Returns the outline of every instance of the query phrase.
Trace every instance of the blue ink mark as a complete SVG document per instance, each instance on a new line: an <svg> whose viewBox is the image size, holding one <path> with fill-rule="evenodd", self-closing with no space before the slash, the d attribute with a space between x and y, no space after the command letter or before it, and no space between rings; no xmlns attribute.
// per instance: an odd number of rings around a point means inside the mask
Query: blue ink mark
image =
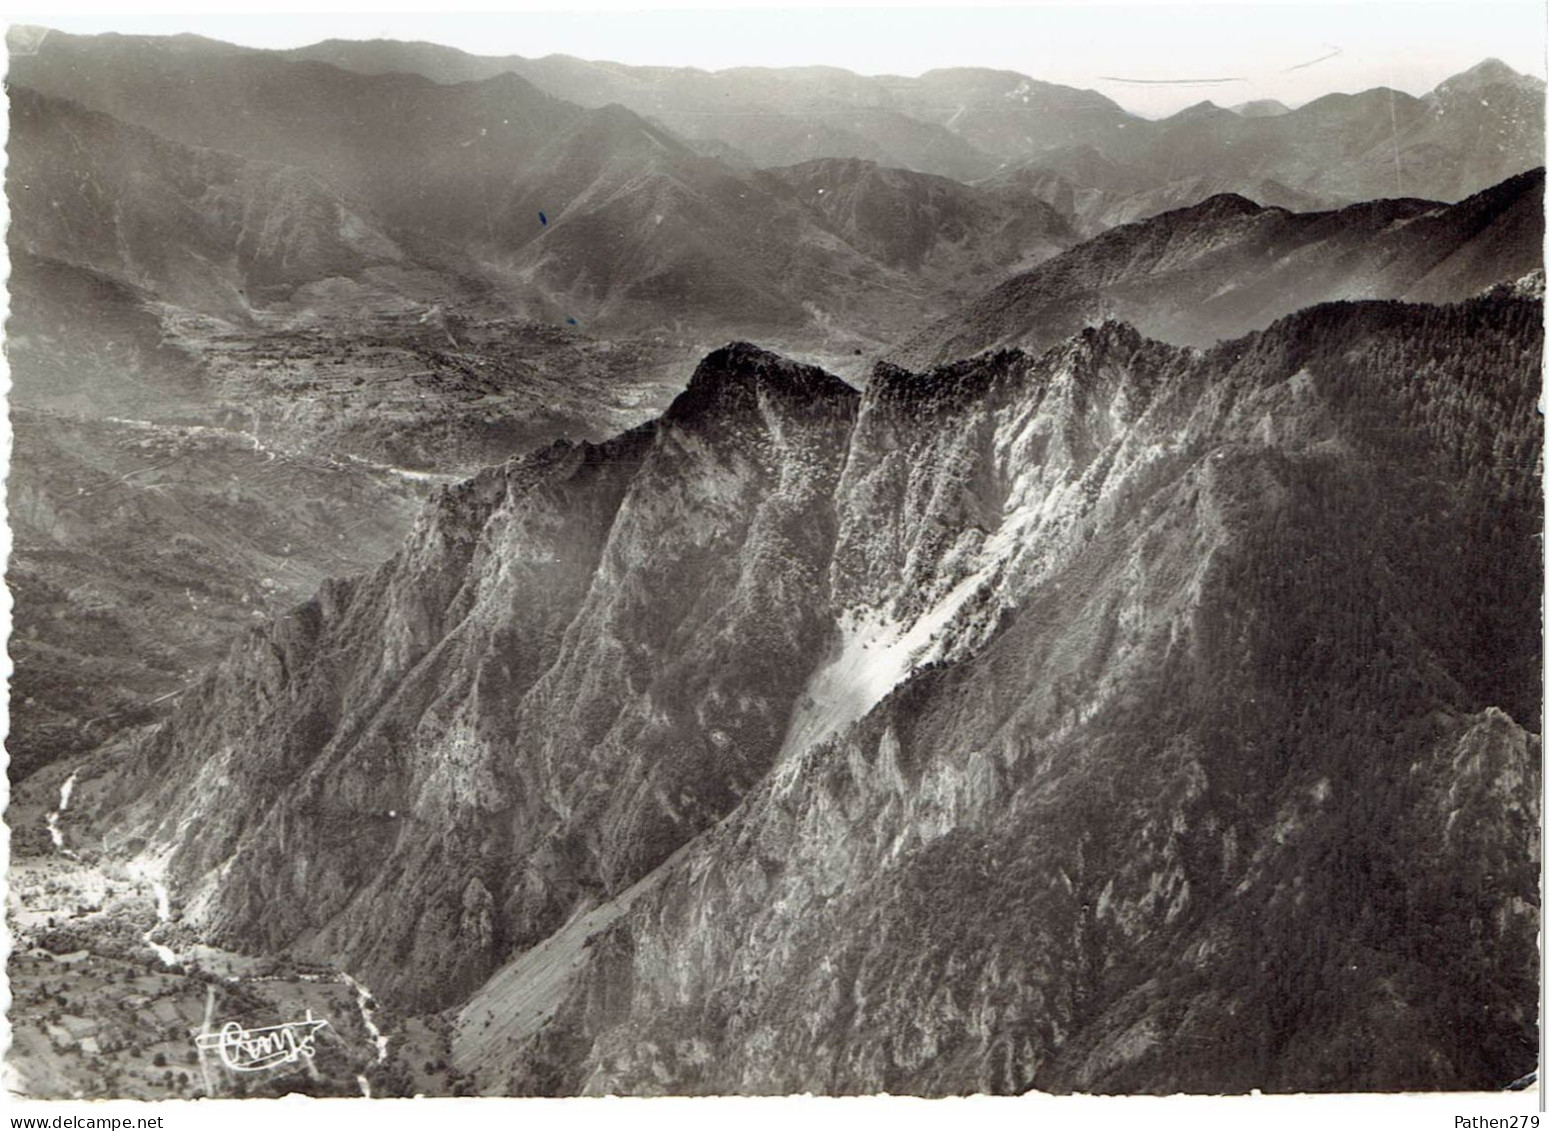
<svg viewBox="0 0 1549 1131"><path fill-rule="evenodd" d="M539 210L538 216L541 225L546 226L548 222L545 213Z"/></svg>

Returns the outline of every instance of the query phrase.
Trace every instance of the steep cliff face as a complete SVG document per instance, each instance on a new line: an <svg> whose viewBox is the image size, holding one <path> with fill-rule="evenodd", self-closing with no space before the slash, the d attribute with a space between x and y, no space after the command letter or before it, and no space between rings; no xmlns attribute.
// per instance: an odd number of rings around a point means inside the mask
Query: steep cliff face
<svg viewBox="0 0 1549 1131"><path fill-rule="evenodd" d="M874 542L889 565L835 591L843 625L895 622L904 627L869 653L931 622L892 688L867 687L875 708L833 709L734 812L625 897L499 973L460 1013L453 1054L486 1091L559 1093L1312 1090L1499 1087L1532 1065L1538 740L1495 705L1506 702L1535 728L1536 641L1496 619L1487 605L1533 606L1530 529L1539 516L1531 401L1538 354L1537 305L1487 302L1441 313L1398 307L1322 308L1206 356L1164 349L1111 328L1036 360L1006 354L922 376L884 371L866 395L840 496L842 516L864 495L859 467L899 467L876 474ZM818 673L808 696L843 701L855 685ZM1500 455L1477 458L1466 439L1490 419ZM971 532L926 555L937 524ZM1520 587L1489 562L1512 545ZM1521 670L1477 678L1506 654L1526 657ZM842 517L837 562L860 550ZM958 577L972 579L974 600L957 600Z"/></svg>
<svg viewBox="0 0 1549 1131"><path fill-rule="evenodd" d="M1318 307L1205 353L1158 344L1110 323L1036 356L1004 351L922 373L881 366L861 398L833 378L742 345L712 353L662 420L601 446L555 447L445 491L397 557L369 578L327 585L314 601L238 648L171 721L124 760L128 804L108 834L162 867L188 920L230 945L341 960L401 1007L460 1005L452 1058L486 1093L1478 1088L1502 1086L1532 1064L1535 958L1538 603L1540 301L1502 293L1446 308L1377 303Z"/></svg>
<svg viewBox="0 0 1549 1131"><path fill-rule="evenodd" d="M133 821L188 901L190 915L228 942L343 957L400 1000L441 1005L472 989L504 954L542 939L580 905L618 891L728 810L773 761L807 656L821 650L829 622L821 584L833 537L832 494L857 394L830 376L738 345L711 355L664 419L601 446L561 444L448 489L424 514L402 551L371 577L327 585L311 603L242 643L191 697L193 702L136 755L130 773L140 796Z"/></svg>

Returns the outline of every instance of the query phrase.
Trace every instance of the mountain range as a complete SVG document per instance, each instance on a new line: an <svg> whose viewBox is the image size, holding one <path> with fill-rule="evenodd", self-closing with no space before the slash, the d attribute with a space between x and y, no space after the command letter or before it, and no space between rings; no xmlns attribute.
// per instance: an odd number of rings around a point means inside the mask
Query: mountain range
<svg viewBox="0 0 1549 1131"><path fill-rule="evenodd" d="M1331 95L1293 110L1264 102L1228 111L1204 102L1158 122L1136 117L1100 93L1041 82L1016 72L963 68L931 71L917 78L859 76L836 68L736 69L711 73L688 68L632 67L567 58L478 57L428 43L328 41L289 54L363 73L411 73L449 84L516 73L556 96L590 107L615 102L662 123L688 140L714 142L719 153L741 149L751 165L783 165L821 156L858 156L965 180L1016 167L1049 168L1069 148L1086 149L1119 166L1155 197L1195 179L1212 187L1231 177L1237 190L1256 199L1291 193L1322 207L1386 196L1414 196L1454 201L1542 162L1544 84L1491 59L1440 84L1422 99L1381 88L1354 95ZM1148 214L1111 203L1098 214L1135 220ZM1100 187L1068 176L1063 187L1078 191ZM900 116L915 128L903 134Z"/></svg>
<svg viewBox="0 0 1549 1131"><path fill-rule="evenodd" d="M1037 355L1008 350L922 372L880 367L861 396L831 376L739 343L710 354L664 417L600 445L559 444L439 492L400 551L369 576L324 584L314 599L235 645L160 729L79 774L105 847L158 862L186 921L221 946L341 961L407 1014L459 1005L450 1056L485 1092L1112 1091L1484 1088L1504 1086L1533 1055L1533 809L1538 717L1538 633L1517 611L1537 599L1530 530L1540 514L1535 394L1542 300L1502 293L1451 306L1369 303L1316 306L1205 353L1163 345L1112 322Z"/></svg>
<svg viewBox="0 0 1549 1131"><path fill-rule="evenodd" d="M180 144L293 167L282 223L350 216L343 242L381 257L395 244L455 275L473 275L539 317L568 317L621 329L688 320L714 330L758 327L836 342L836 330L884 341L981 278L1111 226L1235 191L1266 205L1308 210L1390 196L1456 201L1543 162L1543 84L1491 60L1449 80L1421 99L1386 90L1327 97L1280 115L1243 115L1205 103L1157 123L1131 116L1105 97L1004 72L945 69L913 79L869 78L834 69L700 71L585 63L561 57L484 59L425 44L330 42L284 54L246 49L193 37L79 37L50 32L12 63L11 84L74 102ZM906 273L832 209L780 191L755 171L832 158L822 190L875 193L876 166L986 182L978 189L890 172L891 192L907 191L906 215L932 220L948 195L960 238L944 271L925 261ZM340 251L337 231L312 249L316 267ZM915 221L905 240L922 241L936 226ZM1003 219L1006 202L1026 213L1014 228ZM340 200L295 199L321 189ZM245 172L246 182L280 173Z"/></svg>
<svg viewBox="0 0 1549 1131"><path fill-rule="evenodd" d="M399 73L368 76L200 41L66 37L50 33L37 54L16 58L11 85L73 103L176 143L144 158L159 168L198 169L221 150L227 177L250 186L214 222L246 221L245 245L233 249L239 265L255 255L285 262L275 285L339 276L383 285L384 267L419 270L445 301L458 302L469 278L534 316L630 331L666 323L802 331L809 339L861 334L875 342L981 285L990 275L1066 247L1075 239L1063 217L1016 185L986 190L857 161L831 162L804 193L811 168L764 175L703 156L672 134L615 104L589 109L551 97L512 73L450 86ZM34 97L17 141L37 154L16 171L74 196L113 188L127 215L70 225L96 239L134 242L133 225L167 222L136 217L135 196L110 182L136 171L117 151L145 143L139 133L79 155L46 131L84 113L72 107L39 114ZM903 200L913 215L889 218L887 234L868 215ZM839 190L852 204L839 210L816 198ZM222 297L218 291L191 300L206 310ZM89 199L64 205L73 212L102 206ZM286 253L304 243L305 257Z"/></svg>
<svg viewBox="0 0 1549 1131"><path fill-rule="evenodd" d="M13 28L10 93L11 647L12 1055L35 1095L767 1094L1498 1090L1535 1063L1542 646L1543 84L1489 59L1417 98L1388 89L1141 119L1103 96L1010 72L957 67L901 78L819 67L717 71L466 53L430 44L338 41L268 52L195 37L80 36ZM218 1067L176 1078L199 1018L288 1016L314 1006L335 1011L327 1053L257 1082Z"/></svg>
<svg viewBox="0 0 1549 1131"><path fill-rule="evenodd" d="M1262 326L1298 309L1327 301L1384 298L1450 303L1480 293L1498 281L1526 277L1543 270L1543 169L1519 175L1452 206L1417 200L1383 200L1326 213L1297 213L1260 206L1234 193L1215 196L1198 205L1113 229L1005 282L901 343L894 355L906 364L943 362L993 348L1019 344L1041 349L1107 317L1126 321L1149 335L1181 345L1207 346Z"/></svg>

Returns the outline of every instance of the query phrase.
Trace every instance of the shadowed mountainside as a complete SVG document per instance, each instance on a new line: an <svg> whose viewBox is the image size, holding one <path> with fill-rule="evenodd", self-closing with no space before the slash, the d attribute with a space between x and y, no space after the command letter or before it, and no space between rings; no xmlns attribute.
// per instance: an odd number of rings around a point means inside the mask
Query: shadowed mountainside
<svg viewBox="0 0 1549 1131"><path fill-rule="evenodd" d="M1011 279L901 343L892 354L906 365L936 364L990 348L1019 345L1038 350L1106 317L1129 321L1148 334L1177 344L1202 346L1261 327L1299 308L1331 300L1392 298L1432 302L1455 301L1542 269L1543 170L1519 175L1453 206L1413 200L1384 200L1349 207L1334 213L1294 213L1260 206L1239 196L1216 196L1199 205L1114 229Z"/></svg>

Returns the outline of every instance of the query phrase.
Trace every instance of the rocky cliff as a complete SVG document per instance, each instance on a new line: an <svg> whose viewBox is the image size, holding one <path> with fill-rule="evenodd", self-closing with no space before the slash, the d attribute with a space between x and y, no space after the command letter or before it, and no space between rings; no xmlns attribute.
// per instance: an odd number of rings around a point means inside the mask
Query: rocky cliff
<svg viewBox="0 0 1549 1131"><path fill-rule="evenodd" d="M1165 346L1111 323L1038 354L1003 351L923 372L881 366L862 397L828 375L739 344L711 354L663 419L602 445L557 446L443 491L395 559L244 640L168 723L121 758L122 805L105 833L165 875L186 919L229 946L340 960L403 1010L459 1005L453 1061L485 1091L507 1093L1485 1088L1502 1086L1532 1065L1536 930L1539 437L1533 406L1542 348L1541 302L1501 293L1449 308L1377 303L1320 306L1207 352Z"/></svg>
<svg viewBox="0 0 1549 1131"><path fill-rule="evenodd" d="M191 706L136 753L129 775L143 794L134 816L148 842L171 852L167 867L198 921L232 944L341 956L402 1000L443 1005L475 987L503 955L538 942L579 906L620 890L732 807L773 762L809 656L822 652L832 619L820 588L834 537L833 490L857 394L829 375L739 346L709 356L663 419L600 446L562 443L445 490L425 512L402 551L371 576L326 585L312 602L235 647L229 660L188 695Z"/></svg>
<svg viewBox="0 0 1549 1131"><path fill-rule="evenodd" d="M1501 1087L1533 1062L1537 737L1535 633L1501 622L1499 602L1530 611L1533 598L1535 308L1479 304L1442 313L1402 307L1322 308L1205 356L1165 349L1110 327L1037 359L1003 354L924 375L881 372L861 410L840 495L841 531L835 562L846 647L870 653L845 676L843 657L813 674L811 695L850 708L806 736L732 815L566 942L559 989L550 953L521 955L462 1009L454 1049L485 1091L569 1093L1358 1090ZM1517 373L1484 392L1476 363L1440 344L1464 339ZM902 639L913 645L897 686L873 679ZM1500 459L1476 455L1465 436L1500 436Z"/></svg>

